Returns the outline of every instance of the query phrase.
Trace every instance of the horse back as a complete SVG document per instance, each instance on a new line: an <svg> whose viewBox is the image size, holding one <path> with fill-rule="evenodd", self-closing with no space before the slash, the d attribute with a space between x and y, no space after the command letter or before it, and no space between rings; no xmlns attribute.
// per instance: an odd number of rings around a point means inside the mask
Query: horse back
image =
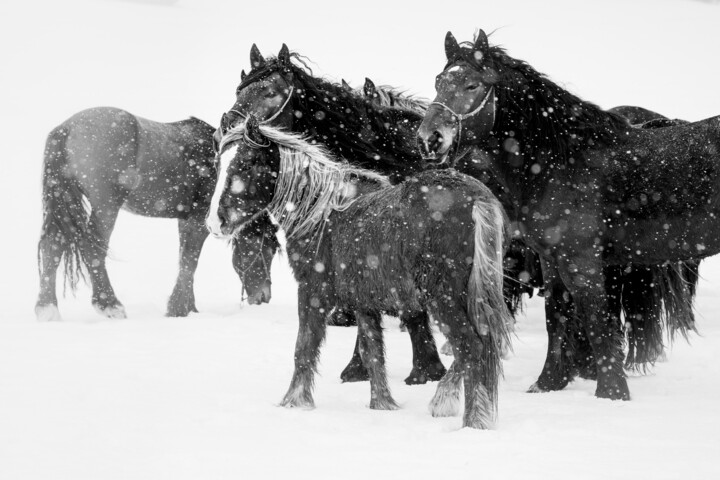
<svg viewBox="0 0 720 480"><path fill-rule="evenodd" d="M467 284L474 251L474 224L471 211L476 201L497 202L484 185L472 178L451 170L423 172L399 185L385 188L363 196L343 212L335 212L330 217L332 225L330 234L331 254L337 294L341 300L351 306L357 302L370 301L383 303L374 306L385 311L421 309L424 295L417 292L433 292L439 288L464 289ZM453 278L457 285L451 286L446 284L447 278Z"/></svg>
<svg viewBox="0 0 720 480"><path fill-rule="evenodd" d="M127 208L143 215L167 217L183 217L193 211L200 210L204 214L213 191L215 174L213 164L212 134L215 128L195 118L173 123L162 123L135 116L137 123L137 153L135 167L137 178L126 203Z"/></svg>

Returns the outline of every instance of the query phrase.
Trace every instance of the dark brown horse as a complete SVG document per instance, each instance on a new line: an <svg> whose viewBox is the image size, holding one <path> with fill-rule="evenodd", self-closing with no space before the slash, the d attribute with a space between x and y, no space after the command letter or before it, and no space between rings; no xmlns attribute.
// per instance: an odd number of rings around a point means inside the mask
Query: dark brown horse
<svg viewBox="0 0 720 480"><path fill-rule="evenodd" d="M549 286L568 290L593 350L598 380L596 396L615 399L630 399L623 365L622 334L617 314L620 297L609 284L631 265L647 265L674 271L680 282L656 285L658 289L676 289L681 303L690 298L692 281L680 261L697 261L720 250L720 163L720 118L662 128L633 128L621 115L606 111L571 94L522 61L509 57L502 48L489 46L484 32L480 32L475 42L459 45L449 32L446 38L447 65L436 81L437 99L432 103L417 135L428 160L443 163L453 154L453 162L460 162L469 146L475 149L474 163L491 172L498 179L515 235L521 236L543 259L543 274ZM549 322L564 317L563 308L549 302L545 305ZM695 328L693 324L676 325L682 331Z"/></svg>
<svg viewBox="0 0 720 480"><path fill-rule="evenodd" d="M451 343L455 356L452 371L465 381L465 409L462 426L489 429L496 415L498 377L501 372L500 352L507 346L513 322L503 302L503 245L506 225L500 204L481 182L452 170L429 171L393 187L384 176L334 160L326 150L305 140L302 136L259 124L251 115L246 121L230 129L221 140L219 177L207 224L215 234L230 235L267 208L287 234L287 252L298 286L299 331L295 349L295 372L282 405L289 407L313 407L312 387L320 348L325 336L325 315L338 303L354 310L360 333L360 356L370 375L371 392L370 409L398 409L389 391L385 371L381 314L432 312ZM455 413L446 400L458 398L460 385L442 381L430 410L435 415ZM216 204L228 221L221 223L214 219Z"/></svg>
<svg viewBox="0 0 720 480"><path fill-rule="evenodd" d="M66 282L74 290L78 280L87 274L93 289L92 302L99 314L113 318L124 318L126 314L110 283L105 264L109 240L120 208L143 216L179 219L180 258L178 278L167 306L167 316L185 316L196 310L193 286L194 275L202 246L208 234L204 221L216 180L212 143L213 127L195 118L173 123L160 123L138 117L120 109L101 107L79 112L54 129L48 136L43 167L43 226L38 248L40 291L36 307L37 318L44 320L60 320L56 295L56 274L60 261L64 261ZM267 302L270 298L269 267L278 245L275 236L275 227L269 222L258 221L233 239L233 263L251 303Z"/></svg>

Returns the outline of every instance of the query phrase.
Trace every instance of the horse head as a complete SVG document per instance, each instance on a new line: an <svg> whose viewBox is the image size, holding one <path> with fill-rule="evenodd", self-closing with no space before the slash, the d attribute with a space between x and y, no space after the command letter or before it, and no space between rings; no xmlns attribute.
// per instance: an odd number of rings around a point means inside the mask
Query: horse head
<svg viewBox="0 0 720 480"><path fill-rule="evenodd" d="M276 236L277 228L271 221L269 215L261 215L249 223L233 236L233 267L240 278L249 304L254 305L270 302L271 296L271 277L270 273L273 257L280 246Z"/></svg>
<svg viewBox="0 0 720 480"><path fill-rule="evenodd" d="M279 167L279 154L277 145L267 139L260 131L260 123L254 115L249 115L245 121L232 127L223 135L218 147L218 178L206 220L207 227L214 236L221 237L235 234L248 222L255 219L267 206L273 198L274 189Z"/></svg>
<svg viewBox="0 0 720 480"><path fill-rule="evenodd" d="M220 128L219 138L228 130L244 120L249 115L253 115L263 124L271 123L277 127L289 128L292 124L294 117L294 112L290 105L294 92L294 88L292 84L293 76L291 67L292 55L284 43L277 56L266 60L261 54L254 43L250 52L251 71L246 75L243 69L241 76L241 82L236 90L236 100L231 109L223 115L223 121Z"/></svg>
<svg viewBox="0 0 720 480"><path fill-rule="evenodd" d="M495 118L495 105L496 101L493 88L498 74L484 61L489 54L489 47L486 34L480 30L474 43L465 42L460 46L450 31L446 34L445 45L447 61L445 68L435 79L436 98L430 105L418 131L417 140L424 158L435 162L446 163L453 146L474 144L492 130Z"/></svg>

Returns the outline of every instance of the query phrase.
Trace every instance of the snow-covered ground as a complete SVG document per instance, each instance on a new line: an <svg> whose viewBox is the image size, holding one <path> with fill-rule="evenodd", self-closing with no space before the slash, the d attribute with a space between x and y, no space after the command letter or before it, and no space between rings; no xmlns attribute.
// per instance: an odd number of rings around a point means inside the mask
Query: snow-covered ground
<svg viewBox="0 0 720 480"><path fill-rule="evenodd" d="M155 120L170 121L194 115L214 123L231 104L241 68L248 68L248 51L254 41L265 54L276 53L283 42L313 60L317 73L360 84L365 76L432 98L433 79L444 63L443 37L451 29L459 40L470 39L476 27L498 31L490 38L586 98L605 106L639 104L673 117L696 120L720 113L720 5L689 0L544 0L407 2L404 7L388 2L185 0L109 0L17 1L0 2L0 126L2 147L0 259L0 479L79 479L433 478L616 479L625 478L720 478L720 378L719 259L704 262L697 305L701 335L675 345L666 363L658 364L651 375L630 378L631 403L594 399L594 383L577 380L561 393L524 394L539 372L546 351L542 304L534 298L519 321L514 356L507 360L500 395L500 421L495 431L460 430L461 418L431 419L426 407L436 385L407 387L402 381L410 369L410 344L393 319L386 321L389 377L399 412L369 411L369 384L340 384L339 374L352 353L355 329L329 328L312 412L276 407L289 384L296 331L295 288L284 258L275 258L273 303L257 307L240 304L240 285L231 268L227 245L208 239L197 275L196 294L200 313L180 320L162 317L175 275L177 247L176 223L121 214L111 246L110 276L130 316L126 321L98 318L90 305L87 288L60 302L64 323L37 323L33 313L38 284L35 253L40 224L40 167L45 134L72 113L91 106L112 105Z"/></svg>

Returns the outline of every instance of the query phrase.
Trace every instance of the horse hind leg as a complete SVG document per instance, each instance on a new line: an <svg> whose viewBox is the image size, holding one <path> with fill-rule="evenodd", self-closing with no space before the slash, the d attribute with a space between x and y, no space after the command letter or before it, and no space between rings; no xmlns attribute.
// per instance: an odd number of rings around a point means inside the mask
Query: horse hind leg
<svg viewBox="0 0 720 480"><path fill-rule="evenodd" d="M487 373L488 369L486 364L492 354L492 348L489 341L484 342L476 331L472 321L462 308L456 306L449 309L446 305L438 318L448 332L448 338L452 345L455 353L455 360L450 370L441 381L431 404L431 412L433 416L448 416L456 413L459 407L460 379L464 387L464 400L463 427L482 429L492 428L495 418L496 407L494 396L489 387L492 380ZM493 362L500 361L498 356Z"/></svg>
<svg viewBox="0 0 720 480"><path fill-rule="evenodd" d="M40 290L37 302L35 308L36 318L41 321L57 321L61 320L57 302L56 289L56 284L57 270L60 263L62 248L56 238L43 232L38 245L38 256L40 283Z"/></svg>
<svg viewBox="0 0 720 480"><path fill-rule="evenodd" d="M88 225L88 238L80 245L84 252L84 257L88 259L88 271L92 287L92 304L98 313L109 318L120 319L126 318L125 308L117 298L110 282L106 267L106 259L110 238L122 201L118 200L114 201L99 201L90 197L91 213Z"/></svg>
<svg viewBox="0 0 720 480"><path fill-rule="evenodd" d="M409 375L404 382L409 385L424 384L428 381L436 381L442 379L446 372L445 368L439 357L437 349L430 325L430 321L428 313L424 311L419 313L407 314L402 315L403 324L406 325L412 343L413 357L413 368Z"/></svg>
<svg viewBox="0 0 720 480"><path fill-rule="evenodd" d="M191 312L197 312L194 293L194 275L196 271L201 250L209 232L205 227L203 218L179 219L179 270L175 286L167 304L166 317L185 317Z"/></svg>
<svg viewBox="0 0 720 480"><path fill-rule="evenodd" d="M430 402L429 407L429 411L433 417L444 417L457 416L460 411L460 397L462 390L462 374L459 364L454 360L450 367L438 384L436 392Z"/></svg>
<svg viewBox="0 0 720 480"><path fill-rule="evenodd" d="M394 410L400 408L392 397L388 386L385 365L385 355L382 329L381 324L381 315L376 312L365 312L357 311L356 315L360 333L360 355L370 377L371 395L370 408L380 410Z"/></svg>

